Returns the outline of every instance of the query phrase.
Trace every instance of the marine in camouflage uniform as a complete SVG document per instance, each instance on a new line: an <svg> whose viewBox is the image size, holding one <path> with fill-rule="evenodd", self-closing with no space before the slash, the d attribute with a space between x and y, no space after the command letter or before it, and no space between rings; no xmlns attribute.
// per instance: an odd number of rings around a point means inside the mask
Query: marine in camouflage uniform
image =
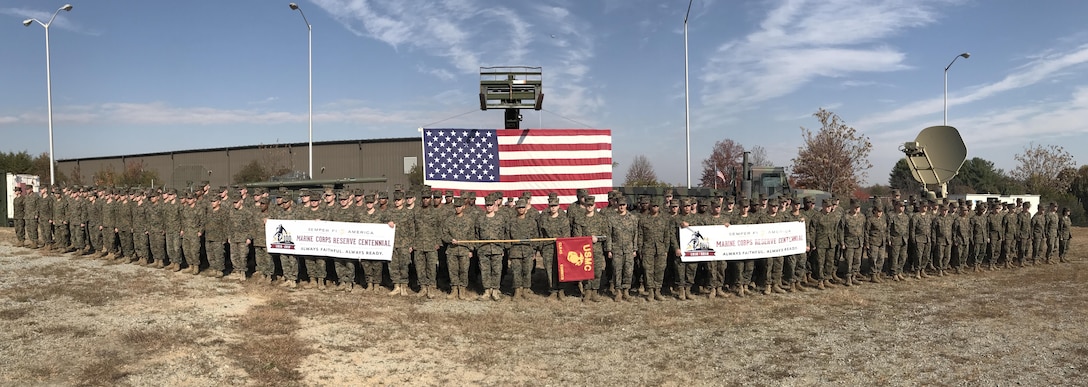
<svg viewBox="0 0 1088 387"><path fill-rule="evenodd" d="M358 263L357 259L342 258L330 257L328 260L332 262L338 281L337 290L350 292L354 290L354 286L356 283L356 272ZM331 211L329 220L340 222L356 223L358 220L357 212L353 209L353 195L351 191L341 189L336 198L339 202L339 206L335 211Z"/></svg>
<svg viewBox="0 0 1088 387"><path fill-rule="evenodd" d="M726 285L728 261L721 260L717 261L706 262L709 275L709 285L708 298L723 297L729 295L726 289ZM710 205L711 210L709 214L703 218L702 224L706 225L729 225L731 211L727 213L721 210L723 201L714 200ZM728 205L732 208L732 202Z"/></svg>
<svg viewBox="0 0 1088 387"><path fill-rule="evenodd" d="M53 205L54 201L51 197L48 188L43 186L40 190L40 197L37 202L38 224L38 235L41 241L40 245L46 248L47 250L52 248L53 240L52 227Z"/></svg>
<svg viewBox="0 0 1088 387"><path fill-rule="evenodd" d="M1004 211L1004 207L998 203L991 206L991 212L988 218L989 252L988 270L994 270L1001 256L1001 251L1002 241L1004 237L1003 225Z"/></svg>
<svg viewBox="0 0 1088 387"><path fill-rule="evenodd" d="M691 287L695 284L698 262L683 262L681 258L681 252L676 251L674 261L676 266L677 280L677 290L676 295L678 299L683 300L692 298ZM672 232L670 245L677 246L677 251L682 244L679 240L678 230L685 224L700 224L701 215L697 214L692 208L693 201L687 201L681 203L679 215L670 218L669 228Z"/></svg>
<svg viewBox="0 0 1088 387"><path fill-rule="evenodd" d="M594 263L594 279L583 281L584 290L583 301L600 302L598 292L600 288L601 279L604 275L605 263L599 259L611 251L611 242L609 238L609 225L606 218L597 213L595 205L595 196L588 195L583 198L584 216L578 218L572 230L572 236L592 236L593 242L593 257L598 260Z"/></svg>
<svg viewBox="0 0 1088 387"><path fill-rule="evenodd" d="M934 218L933 225L932 243L936 253L937 261L933 263L939 276L945 276L947 270L950 270L951 251L953 243L953 228L954 220L953 216L948 214L948 207L944 206L939 206L939 215Z"/></svg>
<svg viewBox="0 0 1088 387"><path fill-rule="evenodd" d="M447 267L451 285L451 294L446 298L453 299L468 300L470 296L468 287L468 271L473 248L468 244L459 244L463 240L472 240L476 238L476 217L466 211L466 200L462 198L454 198L452 205L454 209L454 215L445 218L441 226L442 241L446 244Z"/></svg>
<svg viewBox="0 0 1088 387"><path fill-rule="evenodd" d="M910 230L910 240L911 250L914 254L913 265L913 269L915 272L915 278L920 279L928 276L925 270L930 263L932 257L930 248L933 227L931 218L927 215L928 207L924 204L918 206L915 213L911 215Z"/></svg>
<svg viewBox="0 0 1088 387"><path fill-rule="evenodd" d="M60 189L54 188L52 201L53 203L53 229L54 233L53 248L58 251L65 251L70 243L70 231L68 227L69 223L68 214L68 208L69 204L67 198Z"/></svg>
<svg viewBox="0 0 1088 387"><path fill-rule="evenodd" d="M320 290L326 290L326 282L327 270L326 257L313 255L301 255L299 261L300 269L302 269L308 274L309 281L302 284L307 288L316 288ZM299 209L299 219L304 220L321 220L328 216L327 210L322 207L322 200L318 197L311 197L307 206Z"/></svg>
<svg viewBox="0 0 1088 387"><path fill-rule="evenodd" d="M973 271L977 272L980 270L988 242L988 223L989 219L986 213L986 206L980 202L976 207L975 215L971 217L971 233L972 237L969 263L972 267Z"/></svg>
<svg viewBox="0 0 1088 387"><path fill-rule="evenodd" d="M226 278L239 281L245 281L248 268L248 255L249 249L252 245L252 229L250 225L256 223L250 210L246 208L245 199L238 193L232 192L228 202L232 204L229 209L225 209L229 220L228 244L229 248L229 257L231 264L231 272Z"/></svg>
<svg viewBox="0 0 1088 387"><path fill-rule="evenodd" d="M382 281L384 261L378 260L365 259L360 262L362 268L368 291L375 292L379 290ZM377 199L375 195L372 194L363 196L364 210L357 213L357 221L361 223L366 223L377 224L381 223L381 213L376 206Z"/></svg>
<svg viewBox="0 0 1088 387"><path fill-rule="evenodd" d="M543 213L537 218L538 232L541 238L563 238L570 237L570 222L567 218L565 212L561 210L558 195L554 192L549 194L547 212ZM558 280L558 264L556 260L556 246L553 242L542 244L540 250L541 255L548 280L548 289L554 296L556 300L562 300L564 295Z"/></svg>
<svg viewBox="0 0 1088 387"><path fill-rule="evenodd" d="M807 253L801 253L787 257L786 262L786 267L790 272L790 286L786 289L790 291L803 292L807 291L803 285L806 281L807 274L808 270L807 265ZM791 202L791 210L784 215L788 216L789 221L802 222L807 231L809 220L802 210L803 201L801 197L795 197ZM723 270L727 261L721 261ZM722 280L724 280L724 271L722 274ZM810 245L806 240L806 246ZM723 295L725 289L722 289Z"/></svg>
<svg viewBox="0 0 1088 387"><path fill-rule="evenodd" d="M24 216L27 241L27 245L36 249L42 247L39 238L39 225L38 204L41 198L37 191L33 190L28 185L24 205Z"/></svg>
<svg viewBox="0 0 1088 387"><path fill-rule="evenodd" d="M112 259L118 250L118 224L118 213L116 213L116 201L119 197L115 195L115 191L111 188L108 192L106 198L102 198L101 210L102 212L102 222L98 224L101 231L102 244L97 257L103 257L108 260Z"/></svg>
<svg viewBox="0 0 1088 387"><path fill-rule="evenodd" d="M614 301L618 302L627 299L633 282L634 262L639 242L639 216L629 211L627 199L619 196L616 200L617 211L609 217L610 229L609 236L612 248L609 255L613 263L613 282L617 290L614 294Z"/></svg>
<svg viewBox="0 0 1088 387"><path fill-rule="evenodd" d="M150 249L149 238L151 231L151 220L149 217L149 207L146 201L146 194L142 192L137 192L133 199L132 213L133 219L133 247L134 255L132 261L141 265L145 265L149 262L150 256Z"/></svg>
<svg viewBox="0 0 1088 387"><path fill-rule="evenodd" d="M831 212L831 201L824 198L820 212L814 215L809 224L809 235L812 235L811 250L816 251L814 264L812 268L814 278L819 281L817 285L817 289L826 289L836 269L835 260L835 248L841 244L841 230L840 219ZM738 291L738 295L743 295L744 290L743 286ZM735 219L733 224L743 224Z"/></svg>
<svg viewBox="0 0 1088 387"><path fill-rule="evenodd" d="M206 220L206 206L197 205L197 200L192 193L186 193L183 204L180 209L182 245L184 259L187 265L187 269L185 272L194 275L200 273L202 241L204 225Z"/></svg>
<svg viewBox="0 0 1088 387"><path fill-rule="evenodd" d="M223 198L218 195L210 194L210 203L208 204L204 226L204 238L205 250L209 268L204 273L214 278L222 278L226 270L225 266L227 257L225 249L230 235L230 228L229 209L223 207Z"/></svg>
<svg viewBox="0 0 1088 387"><path fill-rule="evenodd" d="M88 232L89 214L88 207L89 203L88 196L86 189L81 188L73 191L70 197L69 223L72 234L72 243L69 248L69 252L79 252L81 256L88 252Z"/></svg>
<svg viewBox="0 0 1088 387"><path fill-rule="evenodd" d="M1063 208L1061 216L1059 219L1058 228L1058 260L1063 263L1068 262L1067 255L1072 237L1072 222L1070 216L1071 211L1067 208Z"/></svg>
<svg viewBox="0 0 1088 387"><path fill-rule="evenodd" d="M98 198L100 190L98 193L91 189L87 194L85 207L86 209L86 218L87 244L83 255L88 255L92 258L102 246L100 225L102 220L101 207L101 203Z"/></svg>
<svg viewBox="0 0 1088 387"><path fill-rule="evenodd" d="M848 208L844 213L841 223L842 240L840 245L843 250L843 258L845 263L846 273L843 278L845 286L851 286L857 282L860 271L861 262L865 249L866 234L865 229L866 217L860 213L860 203L855 199L851 199Z"/></svg>
<svg viewBox="0 0 1088 387"><path fill-rule="evenodd" d="M889 272L893 279L897 281L904 280L903 273L908 254L909 247L908 242L910 238L910 216L905 213L905 204L901 201L896 201L892 204L894 207L894 213L888 214L887 219Z"/></svg>
<svg viewBox="0 0 1088 387"><path fill-rule="evenodd" d="M535 252L534 246L540 242L531 242L527 240L539 237L535 216L527 215L531 209L527 200L522 198L515 203L514 217L509 220L506 228L507 234L506 239L519 240L508 244L507 250L508 264L511 275L515 299L527 299L531 290L531 274L534 266L532 258Z"/></svg>
<svg viewBox="0 0 1088 387"><path fill-rule="evenodd" d="M773 256L765 259L764 273L764 289L763 294L768 295L772 293L787 293L782 287L783 273L783 267L785 263L785 256ZM789 217L783 214L780 210L780 202L778 198L772 198L767 201L767 206L763 214L760 218L760 223L777 223L790 221Z"/></svg>
<svg viewBox="0 0 1088 387"><path fill-rule="evenodd" d="M888 249L889 233L889 222L884 213L883 202L877 202L872 209L871 215L867 217L865 225L865 233L866 237L865 242L868 255L868 262L870 278L871 282L878 283L882 282L883 270Z"/></svg>
<svg viewBox="0 0 1088 387"><path fill-rule="evenodd" d="M1002 245L1002 253L1004 257L1003 264L1005 268L1011 268L1016 257L1017 251L1017 242L1020 238L1019 215L1020 207L1010 204L1006 206L1007 212L1003 218L1002 228L1004 237Z"/></svg>
<svg viewBox="0 0 1088 387"><path fill-rule="evenodd" d="M1038 263L1042 263L1045 257L1044 249L1045 247L1046 223L1046 213L1045 206L1041 203L1037 206L1037 210L1031 219L1032 231L1031 233L1033 241L1033 249L1031 257L1031 261L1033 264Z"/></svg>
<svg viewBox="0 0 1088 387"><path fill-rule="evenodd" d="M748 288L751 282L755 264L755 260L750 259L744 260L734 260L730 261L731 275L733 279L731 286L735 293L739 297L743 297L749 293ZM731 225L738 225L757 224L760 220L760 216L750 212L753 206L748 198L742 198L740 201L740 213L730 219Z"/></svg>
<svg viewBox="0 0 1088 387"><path fill-rule="evenodd" d="M1019 228L1017 244L1017 263L1023 268L1030 254L1032 242L1032 230L1030 208L1030 203L1024 202L1020 211L1018 221Z"/></svg>
<svg viewBox="0 0 1088 387"><path fill-rule="evenodd" d="M124 262L131 262L136 258L134 235L134 203L135 201L133 193L130 191L121 195L121 200L115 203L115 211L116 228L118 235L120 253L117 258Z"/></svg>
<svg viewBox="0 0 1088 387"><path fill-rule="evenodd" d="M971 217L969 214L969 208L965 205L959 206L959 212L953 219L953 247L955 251L956 259L954 268L956 274L960 274L965 271L972 240L972 232Z"/></svg>
<svg viewBox="0 0 1088 387"><path fill-rule="evenodd" d="M12 189L14 197L12 200L13 211L11 215L13 220L17 243L16 247L21 247L25 245L26 233L25 203L26 199L21 188L17 186Z"/></svg>
<svg viewBox="0 0 1088 387"><path fill-rule="evenodd" d="M415 222L413 218L413 212L405 207L405 194L401 191L395 191L393 195L394 204L381 214L382 222L386 223L395 228L395 236L392 260L388 264L388 269L394 288L389 295L407 295L408 291L409 266L414 243L413 239Z"/></svg>
<svg viewBox="0 0 1088 387"><path fill-rule="evenodd" d="M499 287L502 270L502 262L505 244L497 242L481 243L476 249L481 273L481 281L485 292L479 299L484 300L491 299L497 301L501 300L501 295ZM506 220L498 211L499 204L494 201L488 200L486 208L486 213L478 217L476 221L476 240L504 240L508 233L506 229Z"/></svg>
<svg viewBox="0 0 1088 387"><path fill-rule="evenodd" d="M170 189L164 194L165 198L158 208L160 209L163 226L165 243L165 254L169 262L168 269L172 271L177 271L181 270L182 257L181 254L181 217L180 210L181 206L178 202L176 189Z"/></svg>
<svg viewBox="0 0 1088 387"><path fill-rule="evenodd" d="M272 257L267 249L266 224L269 219L276 215L270 210L269 201L267 197L258 197L254 202L255 209L251 213L251 223L247 225L251 236L254 253L255 269L251 279L263 284L270 284L275 272L275 265Z"/></svg>
<svg viewBox="0 0 1088 387"><path fill-rule="evenodd" d="M437 287L437 270L439 263L439 249L442 244L440 227L444 214L441 209L435 207L433 203L437 201L429 188L421 191L420 207L416 210L414 221L414 256L417 279L421 288L419 296L433 298L439 295Z"/></svg>
<svg viewBox="0 0 1088 387"><path fill-rule="evenodd" d="M165 221L163 207L166 205L160 200L164 195L158 192L150 192L148 196L149 200L148 206L148 216L151 228L148 238L150 247L150 257L154 263L153 267L158 268L165 268L169 259L166 250L166 240L167 226Z"/></svg>
<svg viewBox="0 0 1088 387"><path fill-rule="evenodd" d="M1048 264L1052 263L1056 263L1057 254L1056 254L1059 242L1058 239L1058 229L1061 219L1057 213L1057 205L1052 202L1049 209L1046 214L1046 244L1047 248L1046 253L1046 261Z"/></svg>
<svg viewBox="0 0 1088 387"><path fill-rule="evenodd" d="M272 259L278 259L280 263L283 282L282 281L281 286L293 289L297 287L300 274L300 258L294 255L288 254L276 254ZM297 205L294 197L290 192L285 192L280 195L283 199L280 206L281 210L276 214L276 219L289 220L302 220L303 211L308 211L305 205L301 204Z"/></svg>

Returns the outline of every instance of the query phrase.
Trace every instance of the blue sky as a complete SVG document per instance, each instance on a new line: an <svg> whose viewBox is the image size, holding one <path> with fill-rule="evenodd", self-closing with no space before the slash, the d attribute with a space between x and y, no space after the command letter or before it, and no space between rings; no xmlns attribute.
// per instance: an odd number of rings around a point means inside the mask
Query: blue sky
<svg viewBox="0 0 1088 387"><path fill-rule="evenodd" d="M822 106L835 112L874 142L867 182L886 184L888 172L901 155L896 148L927 126L942 124L943 68L961 52L971 52L970 59L958 59L949 72L949 124L960 129L972 157L982 157L1009 171L1016 166L1013 156L1030 143L1063 145L1081 164L1088 160L1088 87L1088 2L1071 0L1033 2L1006 0L909 0L733 1L695 0L689 21L692 183L697 185L700 165L714 142L728 137L748 147L763 146L773 162L788 165L801 143L801 127L818 128L812 113ZM663 181L685 184L683 37L684 0L403 1L303 0L298 2L313 27L314 141L418 136L417 127L502 127L502 111L478 111L479 66L524 65L544 67L545 112L525 111L523 127L613 129L616 185L622 183L627 164L637 155L647 155ZM307 141L307 35L304 20L283 1L254 0L169 2L125 0L73 2L74 10L60 14L50 29L52 64L55 152L59 159L229 146ZM44 29L35 24L25 28L20 22L31 16L45 22L63 2L9 0L0 5L0 151L47 152Z"/></svg>

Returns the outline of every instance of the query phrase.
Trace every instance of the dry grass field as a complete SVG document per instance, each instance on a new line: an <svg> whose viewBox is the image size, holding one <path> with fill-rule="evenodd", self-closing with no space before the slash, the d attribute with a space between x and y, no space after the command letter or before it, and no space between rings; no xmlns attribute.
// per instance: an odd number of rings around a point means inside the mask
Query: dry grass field
<svg viewBox="0 0 1088 387"><path fill-rule="evenodd" d="M1071 263L779 295L688 301L613 303L558 302L543 300L494 302L433 300L314 290L295 291L184 274L12 247L13 235L10 228L0 230L0 385L169 385L192 386L253 385L811 385L1088 385L1088 229L1076 229Z"/></svg>

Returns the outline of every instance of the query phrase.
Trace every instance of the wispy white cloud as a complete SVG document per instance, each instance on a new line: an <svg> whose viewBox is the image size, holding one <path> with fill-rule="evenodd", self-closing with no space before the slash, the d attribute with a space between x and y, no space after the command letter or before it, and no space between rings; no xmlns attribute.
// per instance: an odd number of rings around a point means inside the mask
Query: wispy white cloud
<svg viewBox="0 0 1088 387"><path fill-rule="evenodd" d="M702 120L710 122L740 111L755 108L762 102L789 94L820 77L843 77L856 73L897 71L909 68L905 63L905 54L881 42L905 30L933 23L939 17L934 1L803 0L785 0L768 12L757 30L740 39L730 40L720 45L702 68L702 99L704 114L700 114Z"/></svg>
<svg viewBox="0 0 1088 387"><path fill-rule="evenodd" d="M138 103L114 102L95 105L63 106L62 112L55 114L55 122L81 125L86 124L105 124L123 126L153 126L198 125L204 126L250 124L278 124L288 122L304 122L308 120L307 113L293 113L263 109L230 109L210 107L181 107L162 102ZM449 112L441 111L385 110L369 107L361 101L343 100L315 107L314 121L320 123L339 123L363 126L399 125L414 127L428 120L434 120ZM0 125L16 125L28 123L44 123L46 115L26 113L20 116L0 117Z"/></svg>
<svg viewBox="0 0 1088 387"><path fill-rule="evenodd" d="M314 0L318 5L355 34L383 42L399 51L416 52L438 59L417 67L418 71L446 81L478 73L479 67L513 65L543 66L545 74L545 107L565 115L585 119L600 111L605 101L594 89L590 65L594 55L594 36L591 24L562 6L543 3L498 3L469 0L446 0L434 2L396 2L357 0Z"/></svg>
<svg viewBox="0 0 1088 387"><path fill-rule="evenodd" d="M456 71L462 73L474 72L481 66L491 65L486 60L501 52L503 58L519 63L528 51L524 46L534 39L529 30L533 25L516 12L504 6L481 5L472 0L449 0L424 3L420 2L349 0L317 0L314 2L355 34L381 41L397 49L420 50L430 55L445 58Z"/></svg>
<svg viewBox="0 0 1088 387"><path fill-rule="evenodd" d="M1088 44L1084 44L1068 51L1057 51L1049 48L1042 53L1029 56L1029 62L1015 69L1001 80L995 82L974 87L965 93L949 94L948 106L962 105L992 97L996 95L1073 74L1070 70L1083 68L1088 62ZM943 94L932 98L917 101L893 110L870 115L859 120L859 125L870 126L904 121L943 111Z"/></svg>

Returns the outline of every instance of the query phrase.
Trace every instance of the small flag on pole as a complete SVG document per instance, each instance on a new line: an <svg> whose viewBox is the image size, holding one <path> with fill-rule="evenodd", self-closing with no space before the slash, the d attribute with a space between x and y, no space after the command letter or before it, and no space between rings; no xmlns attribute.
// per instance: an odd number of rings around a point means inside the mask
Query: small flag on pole
<svg viewBox="0 0 1088 387"><path fill-rule="evenodd" d="M558 263L559 282L573 282L585 280L590 280L594 278L594 257L592 237L588 236L582 237L556 238L556 259Z"/></svg>
<svg viewBox="0 0 1088 387"><path fill-rule="evenodd" d="M723 182L727 182L725 176L721 170L717 170L716 168L716 174L718 178L720 178Z"/></svg>

